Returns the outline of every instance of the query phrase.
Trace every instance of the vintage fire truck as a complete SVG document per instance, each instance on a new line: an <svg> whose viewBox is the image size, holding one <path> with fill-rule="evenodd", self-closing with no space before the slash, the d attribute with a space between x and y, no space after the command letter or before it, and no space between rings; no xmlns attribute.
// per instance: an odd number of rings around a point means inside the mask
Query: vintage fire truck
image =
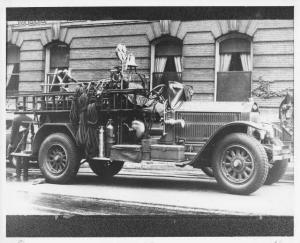
<svg viewBox="0 0 300 243"><path fill-rule="evenodd" d="M82 162L88 162L93 172L103 179L112 177L122 169L124 162L156 161L173 163L180 167L191 166L197 169L201 169L208 175L216 179L221 188L230 193L237 194L251 194L265 184L271 184L277 182L285 172L291 155L289 147L284 145L277 137L278 129L272 125L259 121L260 113L258 105L254 101L244 102L207 102L191 100L191 88L176 82L162 84L150 89L147 80L140 74L140 85L135 85L130 75L125 79L125 69L116 67L111 73L111 79L88 82L75 82L66 74L63 78L69 79L68 83L60 82L45 85L43 93L6 97L22 105L22 109L16 110L14 114L31 114L34 118L27 127L27 133L19 144L25 145L14 149L11 155L20 160L29 161L38 161L39 167L47 181L51 183L69 183L76 175ZM72 92L65 88L73 84L77 87Z"/></svg>

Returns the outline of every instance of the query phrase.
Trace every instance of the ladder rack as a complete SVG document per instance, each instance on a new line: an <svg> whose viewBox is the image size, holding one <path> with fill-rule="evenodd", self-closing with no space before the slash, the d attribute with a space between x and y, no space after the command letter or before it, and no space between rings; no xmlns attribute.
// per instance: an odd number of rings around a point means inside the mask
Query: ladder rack
<svg viewBox="0 0 300 243"><path fill-rule="evenodd" d="M6 99L8 103L14 107L11 108L7 108L6 111L9 112L21 113L32 114L38 112L65 112L70 110L71 105L74 94L69 92L65 93L60 92L58 93L50 93L44 94L46 93L34 94L24 94L11 96L7 96ZM21 106L21 109L18 107Z"/></svg>
<svg viewBox="0 0 300 243"><path fill-rule="evenodd" d="M59 113L64 112L69 112L71 108L72 101L74 97L75 93L73 92L55 92L51 93L46 93L24 94L8 96L6 98L7 103L10 103L11 107L7 106L6 112L10 112L27 114ZM97 108L103 111L128 111L134 109L140 109L137 105L136 99L137 95L146 96L146 90L142 89L106 89L108 90L103 90L103 92L94 97Z"/></svg>

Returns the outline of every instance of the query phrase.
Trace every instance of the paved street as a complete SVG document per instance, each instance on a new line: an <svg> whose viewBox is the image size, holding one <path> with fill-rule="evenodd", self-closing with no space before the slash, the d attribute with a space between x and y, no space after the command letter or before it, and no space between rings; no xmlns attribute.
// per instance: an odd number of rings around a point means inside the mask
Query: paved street
<svg viewBox="0 0 300 243"><path fill-rule="evenodd" d="M6 215L50 215L56 214L73 215L93 215L97 214L104 215L163 215L194 214L204 215L263 215L290 216L294 215L293 208L294 185L289 172L281 181L271 186L264 186L254 193L248 196L229 195L221 190L214 179L209 178L199 170L183 169L170 166L155 166L155 170L151 165L144 164L140 166L126 166L119 174L109 181L101 181L86 165L81 168L74 183L69 185L57 185L45 183L38 169L30 169L30 178L28 182L16 182L11 178L14 172L13 168L7 169L6 203Z"/></svg>

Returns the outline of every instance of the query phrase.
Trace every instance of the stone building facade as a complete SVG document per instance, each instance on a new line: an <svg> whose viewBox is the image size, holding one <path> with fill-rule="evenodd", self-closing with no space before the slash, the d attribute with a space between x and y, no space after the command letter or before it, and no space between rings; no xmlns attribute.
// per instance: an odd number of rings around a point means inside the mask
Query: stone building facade
<svg viewBox="0 0 300 243"><path fill-rule="evenodd" d="M268 86L271 91L276 92L293 89L294 79L294 20L269 19L253 20L213 20L179 21L163 20L157 21L119 20L97 21L50 21L27 24L15 22L8 22L7 29L7 92L37 92L42 91L41 85L55 69L71 69L72 76L79 80L96 80L110 77L109 69L119 64L115 54L115 46L120 43L125 44L129 52L134 54L139 71L148 75L153 86L160 83L164 80L178 80L193 87L194 91L193 99L209 101L239 101L246 100L251 97L251 93L259 84L258 80L269 81ZM268 119L274 121L278 120L278 108L283 97L273 97L265 98L253 96L260 106L263 115Z"/></svg>

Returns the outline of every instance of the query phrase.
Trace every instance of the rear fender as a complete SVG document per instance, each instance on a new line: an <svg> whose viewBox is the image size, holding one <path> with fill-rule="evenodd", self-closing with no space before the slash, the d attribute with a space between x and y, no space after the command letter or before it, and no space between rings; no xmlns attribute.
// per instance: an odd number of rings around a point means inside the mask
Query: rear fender
<svg viewBox="0 0 300 243"><path fill-rule="evenodd" d="M76 139L75 141L76 130L77 130L75 126L74 126L70 123L44 123L37 131L34 137L32 147L33 156L37 156L41 144L48 135L55 133L64 133L68 135L75 143Z"/></svg>
<svg viewBox="0 0 300 243"><path fill-rule="evenodd" d="M235 121L237 122L232 122L225 125L219 128L210 138L189 164L196 168L206 167L207 166L211 166L211 157L215 147L219 141L225 137L227 135L231 133L247 133L248 129L248 127L251 127L257 129L262 129L259 125L259 124L253 122L247 121Z"/></svg>

